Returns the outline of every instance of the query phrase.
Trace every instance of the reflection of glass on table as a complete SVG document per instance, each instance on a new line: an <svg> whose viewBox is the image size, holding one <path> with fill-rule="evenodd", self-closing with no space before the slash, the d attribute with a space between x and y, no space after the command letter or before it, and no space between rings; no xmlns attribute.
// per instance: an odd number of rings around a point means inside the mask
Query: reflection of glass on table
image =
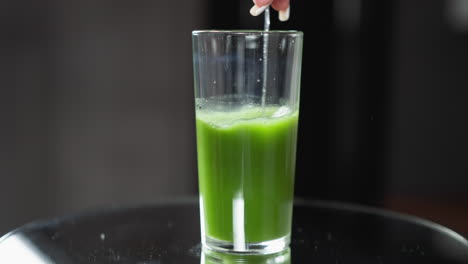
<svg viewBox="0 0 468 264"><path fill-rule="evenodd" d="M290 248L285 250L277 253L260 255L258 254L249 255L241 254L227 254L217 251L203 250L201 258L200 264L291 264Z"/></svg>

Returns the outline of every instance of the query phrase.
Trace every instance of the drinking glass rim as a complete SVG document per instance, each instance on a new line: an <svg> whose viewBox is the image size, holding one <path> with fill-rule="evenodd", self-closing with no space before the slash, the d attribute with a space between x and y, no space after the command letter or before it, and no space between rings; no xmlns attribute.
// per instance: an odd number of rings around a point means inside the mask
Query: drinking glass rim
<svg viewBox="0 0 468 264"><path fill-rule="evenodd" d="M271 30L267 31L263 30L222 30L210 29L208 30L196 30L192 31L192 35L194 36L199 35L221 34L226 35L224 34L231 35L262 35L266 34L273 35L278 35L299 36L303 36L303 32L302 31L294 30Z"/></svg>

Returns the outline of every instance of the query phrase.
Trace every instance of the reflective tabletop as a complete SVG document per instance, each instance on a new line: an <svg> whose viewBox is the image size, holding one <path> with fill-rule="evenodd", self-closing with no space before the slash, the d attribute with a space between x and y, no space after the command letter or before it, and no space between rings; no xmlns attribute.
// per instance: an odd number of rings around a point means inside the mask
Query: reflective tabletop
<svg viewBox="0 0 468 264"><path fill-rule="evenodd" d="M451 230L423 219L368 207L322 201L295 201L291 247L287 251L271 256L229 256L202 251L200 243L198 202L188 200L130 208L109 208L67 217L32 223L11 232L0 239L0 263L100 263L203 264L226 263L302 264L309 263L331 264L344 263L468 263L468 243L466 239Z"/></svg>

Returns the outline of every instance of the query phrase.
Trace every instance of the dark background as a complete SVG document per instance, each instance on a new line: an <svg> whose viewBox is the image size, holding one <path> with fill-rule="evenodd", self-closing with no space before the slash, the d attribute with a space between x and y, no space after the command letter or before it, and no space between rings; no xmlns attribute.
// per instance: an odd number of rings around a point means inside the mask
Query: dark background
<svg viewBox="0 0 468 264"><path fill-rule="evenodd" d="M148 0L62 1L4 0L0 5L0 235L29 221L72 213L87 209L112 205L148 203L176 197L197 195L191 50L191 30L213 28L221 29L262 28L263 18L249 16L252 1L160 1ZM333 0L308 0L292 0L291 19L286 23L277 22L277 12L272 12L272 29L297 29L305 32L296 192L297 197L338 200L382 207L427 218L468 236L468 58L468 2L464 0Z"/></svg>

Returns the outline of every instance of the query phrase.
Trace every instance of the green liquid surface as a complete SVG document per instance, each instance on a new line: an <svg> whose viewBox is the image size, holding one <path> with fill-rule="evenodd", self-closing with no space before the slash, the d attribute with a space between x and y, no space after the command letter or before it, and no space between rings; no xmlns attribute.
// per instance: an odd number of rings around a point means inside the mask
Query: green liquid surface
<svg viewBox="0 0 468 264"><path fill-rule="evenodd" d="M298 111L291 112L287 107L251 107L232 112L212 112L201 110L197 111L196 121L199 179L199 189L203 208L202 212L205 222L204 229L207 236L215 239L232 242L239 232L244 233L239 236L247 243L252 243L276 239L289 235L291 226L296 147L298 116Z"/></svg>

